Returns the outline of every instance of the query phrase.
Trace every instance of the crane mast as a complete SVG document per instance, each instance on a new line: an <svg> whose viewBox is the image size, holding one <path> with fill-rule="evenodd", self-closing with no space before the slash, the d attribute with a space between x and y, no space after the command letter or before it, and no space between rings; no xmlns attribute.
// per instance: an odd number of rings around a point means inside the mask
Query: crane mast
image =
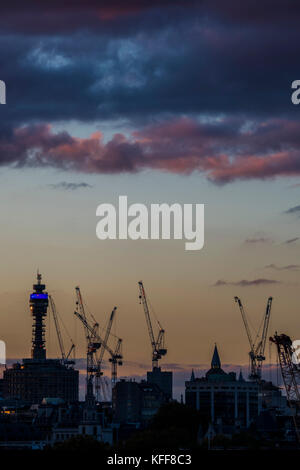
<svg viewBox="0 0 300 470"><path fill-rule="evenodd" d="M293 411L292 415L298 442L300 445L300 418L299 414L300 408L300 394L299 390L300 382L300 372L292 362L292 358L294 351L291 338L284 334L278 335L276 331L275 336L270 337L270 341L276 344L277 351L280 367L288 402L290 407Z"/></svg>
<svg viewBox="0 0 300 470"><path fill-rule="evenodd" d="M76 311L74 313L81 321L84 327L88 346L87 351L87 390L89 390L89 396L93 396L93 387L94 377L98 380L102 374L101 367L104 351L105 350L111 355L109 360L112 364L112 375L111 380L113 389L117 381L117 365L123 365L123 357L121 348L122 344L122 339L118 338L118 342L114 351L107 343L109 336L116 309L116 306L112 311L104 341L100 336L98 331L99 329L99 325L96 321L92 326L89 322L86 315L79 287L76 287L77 303L80 312ZM95 386L100 387L99 382ZM97 358L97 353L99 354Z"/></svg>
<svg viewBox="0 0 300 470"><path fill-rule="evenodd" d="M267 335L269 325L271 310L273 297L269 297L267 303L266 310L264 318L264 322L262 331L262 335L260 340L256 348L255 353L257 359L258 365L258 374L261 379L261 374L262 364L265 359L265 350Z"/></svg>
<svg viewBox="0 0 300 470"><path fill-rule="evenodd" d="M74 350L75 346L73 342L69 351L66 355L63 340L59 323L58 319L58 315L55 303L53 297L49 294L49 299L50 307L53 317L55 325L58 341L61 353L62 361L65 365L72 364L76 363L75 362L75 361L69 359L71 352Z"/></svg>
<svg viewBox="0 0 300 470"><path fill-rule="evenodd" d="M98 368L96 358L96 354L100 347L101 347L102 341L97 333L99 325L96 323L91 327L88 323L81 294L80 287L75 288L77 298L76 305L79 311L76 310L74 313L80 320L83 324L86 338L87 348L86 378L86 399L87 403L92 404L94 403L95 399L93 387L94 387L94 377L98 372Z"/></svg>
<svg viewBox="0 0 300 470"><path fill-rule="evenodd" d="M167 351L164 345L164 339L165 331L158 320L157 321L159 329L158 335L156 341L155 338L151 320L150 313L144 287L142 281L139 281L138 283L140 295L139 296L140 302L142 303L144 311L149 334L152 351L152 368L158 368L158 362L162 356L166 355Z"/></svg>
<svg viewBox="0 0 300 470"><path fill-rule="evenodd" d="M250 373L249 378L256 381L260 382L262 375L262 366L265 359L265 350L266 340L269 324L271 312L272 301L272 297L268 298L266 310L264 315L264 319L261 337L257 343L253 341L247 318L243 305L239 297L235 297L234 299L238 306L240 310L247 336L250 348L249 356L250 360Z"/></svg>
<svg viewBox="0 0 300 470"><path fill-rule="evenodd" d="M96 393L97 399L99 402L100 398L100 390L104 388L104 385L102 388L101 377L103 374L102 370L102 366L103 358L105 350L107 350L108 342L117 307L114 307L114 308L111 313L110 316L106 330L104 339L99 351L99 356L97 361L98 367L98 371L96 375ZM113 369L112 374L113 380L112 378L113 385L115 385L117 378L117 363L116 366L114 370Z"/></svg>
<svg viewBox="0 0 300 470"><path fill-rule="evenodd" d="M105 335L102 346L101 345L100 352L98 361L101 365L106 347L108 344L108 340L110 335L113 322L117 308L118 307L114 307L110 315L109 321L107 327L105 334Z"/></svg>
<svg viewBox="0 0 300 470"><path fill-rule="evenodd" d="M115 349L109 360L110 363L111 361L112 367L112 376L111 374L112 390L116 384L117 380L117 366L119 365L123 365L123 360L122 362L123 357L122 352L122 339L120 338L119 337Z"/></svg>
<svg viewBox="0 0 300 470"><path fill-rule="evenodd" d="M90 325L86 320L84 324L88 331L93 334L95 339L99 342L100 346L99 345L99 349L102 343L105 349L111 356L109 360L112 364L112 377L111 379L113 388L117 381L117 365L123 365L122 344L122 339L118 337L117 345L114 351L108 344L104 344L104 342L99 335L99 333L95 331L94 327ZM99 373L99 368L97 363L96 373ZM82 321L84 320L79 317Z"/></svg>

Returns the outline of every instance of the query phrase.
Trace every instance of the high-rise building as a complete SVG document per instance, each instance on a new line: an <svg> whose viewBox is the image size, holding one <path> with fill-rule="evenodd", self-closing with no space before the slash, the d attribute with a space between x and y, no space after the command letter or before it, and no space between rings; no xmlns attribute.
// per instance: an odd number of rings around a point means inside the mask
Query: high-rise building
<svg viewBox="0 0 300 470"><path fill-rule="evenodd" d="M122 379L121 381L117 382L112 392L113 394L113 402L114 420L119 423L135 422L133 423L140 422L141 396L139 383L134 381L130 381Z"/></svg>
<svg viewBox="0 0 300 470"><path fill-rule="evenodd" d="M128 423L139 423L143 426L147 426L159 409L166 401L166 396L157 384L150 384L144 380L140 382L128 381L123 379L117 383L113 390L113 401L114 421L121 424Z"/></svg>
<svg viewBox="0 0 300 470"><path fill-rule="evenodd" d="M165 396L167 400L171 400L172 398L173 379L173 375L171 371L161 371L161 367L153 367L152 371L148 371L147 374L147 382L150 384L154 384L158 386L165 395Z"/></svg>
<svg viewBox="0 0 300 470"><path fill-rule="evenodd" d="M43 399L48 397L55 398L60 398L68 403L73 402L78 400L78 390L79 372L68 366L58 359L46 359L45 330L45 317L47 316L48 298L48 294L45 290L46 286L41 282L42 276L38 273L37 278L37 283L33 285L33 293L30 294L29 304L33 319L32 334L32 342L31 359L25 359L20 363L13 364L13 367L5 370L3 376L3 396L7 398L19 399L31 403L41 403Z"/></svg>

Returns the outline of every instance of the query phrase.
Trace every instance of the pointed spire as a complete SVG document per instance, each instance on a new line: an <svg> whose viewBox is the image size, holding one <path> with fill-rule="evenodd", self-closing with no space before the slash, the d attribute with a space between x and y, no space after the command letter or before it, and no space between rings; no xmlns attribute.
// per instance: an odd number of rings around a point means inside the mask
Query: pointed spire
<svg viewBox="0 0 300 470"><path fill-rule="evenodd" d="M216 343L215 346L214 351L211 364L211 368L214 369L220 369L221 367L221 363L217 347Z"/></svg>
<svg viewBox="0 0 300 470"><path fill-rule="evenodd" d="M190 381L193 382L195 381L195 376L193 368L192 371Z"/></svg>
<svg viewBox="0 0 300 470"><path fill-rule="evenodd" d="M240 382L244 382L244 379L242 374L242 370L240 369L239 377L238 381Z"/></svg>

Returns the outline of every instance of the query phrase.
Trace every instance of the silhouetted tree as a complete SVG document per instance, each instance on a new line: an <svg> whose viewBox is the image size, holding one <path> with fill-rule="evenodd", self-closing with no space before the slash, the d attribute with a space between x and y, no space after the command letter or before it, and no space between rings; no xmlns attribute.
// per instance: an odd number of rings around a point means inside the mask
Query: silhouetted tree
<svg viewBox="0 0 300 470"><path fill-rule="evenodd" d="M202 417L198 411L193 408L181 403L176 402L172 402L162 406L154 417L152 423L150 427L152 429L161 429L173 427L176 428L183 428L190 431L196 438L200 424L204 431L206 431L208 424L207 419Z"/></svg>
<svg viewBox="0 0 300 470"><path fill-rule="evenodd" d="M147 430L140 431L126 440L125 446L126 450L138 448L145 450L156 450L162 449L166 450L196 447L199 428L206 431L208 424L196 410L186 405L175 402L171 402L162 406L153 419L151 424Z"/></svg>

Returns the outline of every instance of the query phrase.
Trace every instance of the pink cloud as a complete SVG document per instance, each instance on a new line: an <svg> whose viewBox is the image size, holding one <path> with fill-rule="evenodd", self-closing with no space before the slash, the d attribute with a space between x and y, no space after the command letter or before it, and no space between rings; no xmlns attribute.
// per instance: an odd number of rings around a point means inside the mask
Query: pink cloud
<svg viewBox="0 0 300 470"><path fill-rule="evenodd" d="M30 125L14 129L9 136L0 138L0 164L19 166L49 166L89 173L108 173L135 172L148 168L183 174L197 172L205 174L207 178L217 183L225 183L236 180L263 179L285 176L300 176L300 123L296 121L272 120L255 124L236 119L228 118L210 123L203 123L187 118L181 118L150 125L132 132L131 136L127 137L118 132L106 144L100 131L85 138L75 137L66 132L55 133L49 124Z"/></svg>

